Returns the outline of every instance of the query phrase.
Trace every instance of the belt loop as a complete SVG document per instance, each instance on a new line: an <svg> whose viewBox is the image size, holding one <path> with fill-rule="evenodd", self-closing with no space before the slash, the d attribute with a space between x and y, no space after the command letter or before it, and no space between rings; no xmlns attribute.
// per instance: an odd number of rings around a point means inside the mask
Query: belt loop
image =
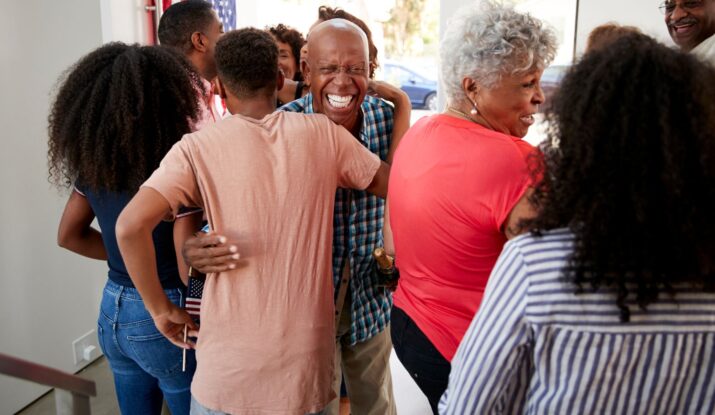
<svg viewBox="0 0 715 415"><path fill-rule="evenodd" d="M123 293L125 287L117 284L118 286L117 294L115 298L115 307L113 319L115 323L118 321L119 310L120 306L120 299Z"/></svg>

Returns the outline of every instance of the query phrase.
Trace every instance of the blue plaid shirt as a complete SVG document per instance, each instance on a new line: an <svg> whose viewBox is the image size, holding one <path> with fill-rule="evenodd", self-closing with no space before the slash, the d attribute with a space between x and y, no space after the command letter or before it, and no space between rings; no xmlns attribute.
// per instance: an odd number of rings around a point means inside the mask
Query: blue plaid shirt
<svg viewBox="0 0 715 415"><path fill-rule="evenodd" d="M384 200L361 190L337 189L334 209L333 260L333 274L336 300L339 291L342 271L346 257L350 262L350 290L352 297L350 345L365 341L384 330L389 322L392 299L391 293L378 285L378 281L372 271L373 263L372 252L375 247L383 245L382 232L384 209ZM370 96L366 96L361 106L363 114L363 122L359 138L363 145L382 159L386 159L392 135L393 123L393 108L383 100ZM312 95L308 94L304 97L283 106L281 110L313 114Z"/></svg>

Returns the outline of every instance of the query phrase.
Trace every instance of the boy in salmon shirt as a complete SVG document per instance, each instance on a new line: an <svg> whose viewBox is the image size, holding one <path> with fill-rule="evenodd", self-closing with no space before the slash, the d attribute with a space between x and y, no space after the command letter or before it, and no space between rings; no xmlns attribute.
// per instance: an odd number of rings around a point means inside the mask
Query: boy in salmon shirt
<svg viewBox="0 0 715 415"><path fill-rule="evenodd" d="M274 111L276 92L284 80L277 67L278 53L269 34L255 29L244 29L223 35L216 48L220 92L233 116L187 136L177 143L122 213L117 224L118 242L131 276L159 330L173 343L184 348L194 346L182 340L184 325L197 330L187 313L168 302L160 289L153 261L151 231L164 218L175 214L181 206L203 207L210 226L238 245L242 260L237 268L209 275L204 290L201 314L201 334L196 345L198 366L192 387L192 413L301 414L321 411L333 397L334 314L331 257L334 197L337 187L364 189L384 198L390 168L364 147L346 130L323 116Z"/></svg>

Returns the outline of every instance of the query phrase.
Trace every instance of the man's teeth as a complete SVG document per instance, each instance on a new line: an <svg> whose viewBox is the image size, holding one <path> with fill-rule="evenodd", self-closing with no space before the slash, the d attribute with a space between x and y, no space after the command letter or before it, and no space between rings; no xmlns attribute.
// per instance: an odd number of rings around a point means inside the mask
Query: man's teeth
<svg viewBox="0 0 715 415"><path fill-rule="evenodd" d="M330 105L336 108L346 108L350 103L352 99L352 96L348 95L349 96L342 96L329 94L327 95Z"/></svg>

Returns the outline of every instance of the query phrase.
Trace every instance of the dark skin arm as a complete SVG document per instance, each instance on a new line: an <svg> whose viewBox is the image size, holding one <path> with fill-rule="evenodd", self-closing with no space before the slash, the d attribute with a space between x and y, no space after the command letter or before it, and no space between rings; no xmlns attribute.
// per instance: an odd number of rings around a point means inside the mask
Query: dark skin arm
<svg viewBox="0 0 715 415"><path fill-rule="evenodd" d="M182 248L187 239L191 237L195 233L200 230L202 219L202 212L197 212L175 219L173 230L174 245L176 253L177 264L180 277L184 285L188 285L189 266L183 259L182 252Z"/></svg>
<svg viewBox="0 0 715 415"><path fill-rule="evenodd" d="M296 91L297 87L297 81L290 80L286 78L282 87L278 92L278 99L283 103L287 103L292 102L295 98Z"/></svg>
<svg viewBox="0 0 715 415"><path fill-rule="evenodd" d="M502 231L509 240L527 231L525 227L521 226L521 221L525 219L531 219L537 216L537 211L529 199L533 193L533 189L529 188L511 210L507 218L502 226Z"/></svg>
<svg viewBox="0 0 715 415"><path fill-rule="evenodd" d="M393 125L392 138L388 152L387 159L387 163L391 165L394 157L395 152L402 138L410 126L411 109L412 109L409 97L404 91L386 82L370 80L369 89L374 92L376 96L384 99L394 104ZM383 231L383 238L384 248L388 255L394 256L394 244L391 229L389 223L389 204L386 203L385 208Z"/></svg>
<svg viewBox="0 0 715 415"><path fill-rule="evenodd" d="M393 124L392 136L386 162L391 165L396 150L403 136L410 127L411 108L411 102L408 95L400 89L386 82L381 81L369 80L369 93L390 102L394 105Z"/></svg>
<svg viewBox="0 0 715 415"><path fill-rule="evenodd" d="M92 227L91 225L95 215L87 199L76 191L73 191L69 198L64 210L58 229L57 242L59 246L86 257L101 260L107 260L107 254L100 231Z"/></svg>
<svg viewBox="0 0 715 415"><path fill-rule="evenodd" d="M127 269L134 284L141 296L147 309L152 317L157 328L166 338L176 345L183 348L194 348L194 342L185 342L183 334L184 326L189 326L189 336L196 337L198 333L198 327L186 311L173 304L166 295L162 287L157 273L155 251L152 236L153 229L160 223L162 219L171 213L171 208L167 200L152 188L142 187L121 213L117 221L116 234L118 244Z"/></svg>

